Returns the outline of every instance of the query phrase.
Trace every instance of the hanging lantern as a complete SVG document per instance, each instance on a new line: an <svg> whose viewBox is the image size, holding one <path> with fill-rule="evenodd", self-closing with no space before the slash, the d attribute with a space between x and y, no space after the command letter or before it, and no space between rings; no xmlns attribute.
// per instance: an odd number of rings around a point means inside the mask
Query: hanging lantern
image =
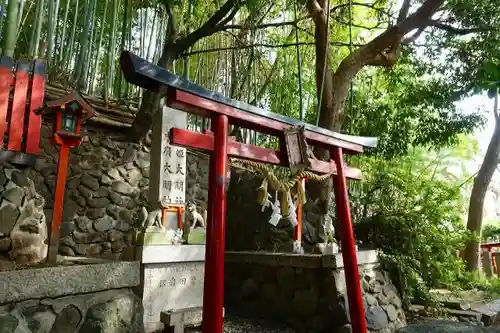
<svg viewBox="0 0 500 333"><path fill-rule="evenodd" d="M58 145L65 144L71 148L77 146L81 143L81 125L83 121L96 115L97 115L96 111L88 104L78 91L75 91L59 99L46 103L44 107L37 112L39 114L46 115L53 114L54 118L52 132L51 142Z"/></svg>

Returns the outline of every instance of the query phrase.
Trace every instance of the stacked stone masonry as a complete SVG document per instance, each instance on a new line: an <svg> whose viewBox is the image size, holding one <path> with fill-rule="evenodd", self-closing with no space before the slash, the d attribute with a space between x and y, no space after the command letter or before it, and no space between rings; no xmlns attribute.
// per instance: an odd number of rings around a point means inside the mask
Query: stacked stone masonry
<svg viewBox="0 0 500 333"><path fill-rule="evenodd" d="M140 299L131 290L140 284L140 263L108 261L100 259L93 261L74 258L59 258L59 266L49 267L26 268L21 270L0 271L0 333L134 333L141 332L142 325L143 309Z"/></svg>
<svg viewBox="0 0 500 333"><path fill-rule="evenodd" d="M60 254L71 256L86 256L119 259L124 249L132 244L134 236L134 229L142 223L141 209L144 205L148 210L149 160L149 146L126 142L125 136L119 134L111 135L107 132L89 129L87 138L82 145L71 150L69 170L61 229ZM7 256L12 252L11 234L18 232L20 224L33 223L25 220L33 216L44 225L50 224L56 178L58 150L48 142L50 128L44 125L42 129L41 150L40 156L34 167L21 170L0 167L0 248L0 254ZM205 208L208 195L208 162L206 158L188 155L187 199L195 201L201 209ZM46 236L40 227L40 237ZM9 255L12 259L16 258L16 253Z"/></svg>
<svg viewBox="0 0 500 333"><path fill-rule="evenodd" d="M89 256L116 259L121 258L124 249L132 245L134 230L144 219L140 211L144 205L149 211L148 196L150 165L149 142L141 145L129 142L125 135L113 131L86 127L86 139L80 146L71 150L70 161L61 229L60 254L72 256ZM40 157L33 168L11 171L7 171L0 167L0 216L2 223L0 227L0 254L8 255L12 248L10 234L17 229L21 221L32 215L39 219L43 210L45 217L44 224L50 224L56 178L58 152L57 147L49 143L50 126L43 124ZM270 215L269 207L263 212L254 199L260 182L256 177L233 170L228 196L227 248L233 250L261 250L285 252L292 252L293 231L289 223L283 219L275 228L267 223ZM187 153L186 200L195 201L201 213L205 209L208 198L208 157L199 154ZM304 235L306 252L312 252L314 244L323 240L321 217L310 201L305 208ZM35 204L26 206L31 200Z"/></svg>
<svg viewBox="0 0 500 333"><path fill-rule="evenodd" d="M312 332L347 332L351 331L343 268L323 263L332 256L276 254L266 254L229 252L226 257L226 282L225 289L226 309L243 315L269 319L290 325L299 331ZM362 264L360 268L366 319L369 332L386 333L392 332L405 325L406 321L400 298L396 289L385 272L379 269L377 264Z"/></svg>
<svg viewBox="0 0 500 333"><path fill-rule="evenodd" d="M136 333L141 331L142 321L142 307L138 298L128 289L120 289L80 295L52 298L29 300L0 306L0 333L11 333L15 332L26 333Z"/></svg>

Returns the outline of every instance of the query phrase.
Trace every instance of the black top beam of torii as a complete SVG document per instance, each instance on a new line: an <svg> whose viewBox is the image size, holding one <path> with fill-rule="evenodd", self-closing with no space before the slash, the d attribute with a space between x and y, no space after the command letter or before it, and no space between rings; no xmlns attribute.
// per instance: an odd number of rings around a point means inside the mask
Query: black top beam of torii
<svg viewBox="0 0 500 333"><path fill-rule="evenodd" d="M162 92L166 94L166 87L172 87L191 94L217 102L256 115L278 121L293 126L297 126L304 125L305 129L309 131L369 148L374 148L377 144L377 138L346 135L335 132L316 126L299 121L295 119L270 112L249 104L226 97L216 92L210 91L186 79L173 74L167 70L152 63L136 55L129 51L122 51L120 58L120 63L121 69L127 81L140 87L156 92Z"/></svg>

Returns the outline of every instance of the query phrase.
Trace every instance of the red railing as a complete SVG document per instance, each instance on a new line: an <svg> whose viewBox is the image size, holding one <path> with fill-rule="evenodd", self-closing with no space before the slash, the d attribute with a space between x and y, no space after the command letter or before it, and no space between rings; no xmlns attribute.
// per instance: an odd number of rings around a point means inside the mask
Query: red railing
<svg viewBox="0 0 500 333"><path fill-rule="evenodd" d="M30 165L34 164L39 149L41 125L41 116L35 113L43 104L45 88L45 64L42 60L28 61L19 61L15 63L10 57L2 56L0 61L0 160L19 165Z"/></svg>

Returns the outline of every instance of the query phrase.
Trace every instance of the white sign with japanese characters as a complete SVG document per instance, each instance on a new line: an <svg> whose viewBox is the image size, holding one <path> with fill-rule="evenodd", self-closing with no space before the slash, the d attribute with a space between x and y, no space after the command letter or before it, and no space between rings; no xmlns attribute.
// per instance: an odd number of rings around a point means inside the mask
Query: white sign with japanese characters
<svg viewBox="0 0 500 333"><path fill-rule="evenodd" d="M155 115L153 123L150 175L151 179L149 193L151 203L162 201L166 204L185 204L186 171L186 149L176 146L170 145L169 135L172 127L185 129L187 124L187 117L186 113L164 106L161 111Z"/></svg>
<svg viewBox="0 0 500 333"><path fill-rule="evenodd" d="M194 307L201 307L203 303L204 273L204 261L199 262L188 262L149 264L144 265L143 295L144 317L144 324L147 332L154 332L161 328L160 317L160 313L164 311Z"/></svg>

